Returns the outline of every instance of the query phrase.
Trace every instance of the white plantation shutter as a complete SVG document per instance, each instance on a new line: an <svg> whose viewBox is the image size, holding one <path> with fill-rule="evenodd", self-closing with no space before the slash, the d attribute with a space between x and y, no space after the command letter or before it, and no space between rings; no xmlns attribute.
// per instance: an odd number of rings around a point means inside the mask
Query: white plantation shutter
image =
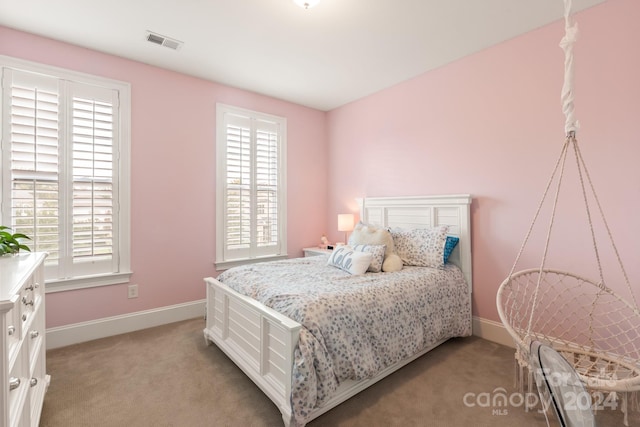
<svg viewBox="0 0 640 427"><path fill-rule="evenodd" d="M2 150L3 174L2 178L3 198L2 221L16 232L21 232L33 238L26 242L33 250L49 252L45 269L48 282L118 274L128 274L128 243L123 254L120 245L121 237L119 148L120 144L120 90L6 67L3 71L3 141ZM128 214L125 218L128 226ZM119 280L111 283L123 283ZM110 284L103 281L98 284Z"/></svg>
<svg viewBox="0 0 640 427"><path fill-rule="evenodd" d="M244 252L248 255L251 249L251 206L252 202L251 187L251 139L250 120L235 116L229 116L226 125L226 187L225 191L226 213L226 252Z"/></svg>
<svg viewBox="0 0 640 427"><path fill-rule="evenodd" d="M114 160L114 139L117 134L117 122L113 112L118 104L117 91L84 85L72 84L69 89L70 94L71 128L70 137L72 150L69 155L71 159L70 180L72 184L71 229L67 236L71 240L67 243L71 249L74 270L83 275L96 270L111 271L114 267L114 253L118 222L114 212L117 195L117 164Z"/></svg>
<svg viewBox="0 0 640 427"><path fill-rule="evenodd" d="M10 106L8 113L9 121L8 129L10 145L8 158L10 167L6 170L10 175L7 180L10 184L10 218L9 222L14 232L18 232L30 236L33 240L27 243L33 250L49 252L49 265L56 263L59 256L59 236L60 232L59 211L59 118L58 79L26 73L21 73L5 69L3 87L9 89L5 94L6 105Z"/></svg>
<svg viewBox="0 0 640 427"><path fill-rule="evenodd" d="M218 181L217 262L221 265L225 262L237 260L249 260L286 255L286 240L284 231L285 215L285 194L284 183L285 171L284 156L286 119L226 106L218 105Z"/></svg>
<svg viewBox="0 0 640 427"><path fill-rule="evenodd" d="M255 184L256 188L257 222L257 247L275 247L278 243L278 167L278 140L279 136L276 124L263 121L257 121L256 140L256 164L255 171L256 175Z"/></svg>

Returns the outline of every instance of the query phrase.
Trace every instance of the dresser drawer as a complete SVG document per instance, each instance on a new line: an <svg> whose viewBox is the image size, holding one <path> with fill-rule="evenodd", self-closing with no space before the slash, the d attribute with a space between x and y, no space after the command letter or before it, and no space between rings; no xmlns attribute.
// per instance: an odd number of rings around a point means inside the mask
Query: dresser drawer
<svg viewBox="0 0 640 427"><path fill-rule="evenodd" d="M30 364L32 371L34 368L34 364L39 353L43 352L42 346L44 341L45 327L44 311L41 308L32 313L32 319L29 325L29 329L25 331L25 337L24 339L27 344Z"/></svg>
<svg viewBox="0 0 640 427"><path fill-rule="evenodd" d="M0 363L0 427L36 427L39 422L45 394L49 383L49 377L46 372L44 268L43 263L47 253L22 253L9 257L0 257L0 332L6 335L0 337L0 349L4 363Z"/></svg>
<svg viewBox="0 0 640 427"><path fill-rule="evenodd" d="M36 425L40 417L40 412L43 405L45 394L49 385L50 377L46 373L45 352L39 352L33 364L33 368L29 382L29 399L32 410L30 417L32 425Z"/></svg>
<svg viewBox="0 0 640 427"><path fill-rule="evenodd" d="M34 302L34 307L38 306L40 302L44 300L44 294L45 290L44 281L44 270L42 266L36 270L31 278L31 285L33 289L31 290Z"/></svg>
<svg viewBox="0 0 640 427"><path fill-rule="evenodd" d="M4 313L6 329L7 355L10 365L11 365L16 356L22 336L22 322L20 318L20 308L18 303L14 303L14 308L5 313ZM18 301L17 296L14 300Z"/></svg>
<svg viewBox="0 0 640 427"><path fill-rule="evenodd" d="M12 368L9 372L9 383L6 385L8 394L9 419L22 419L22 414L25 404L26 398L29 392L29 387L30 371L26 344L22 344L20 349L18 355Z"/></svg>
<svg viewBox="0 0 640 427"><path fill-rule="evenodd" d="M31 322L32 315L34 311L35 303L35 290L33 277L30 277L26 284L22 288L20 292L20 299L19 303L22 323L25 328L28 328Z"/></svg>

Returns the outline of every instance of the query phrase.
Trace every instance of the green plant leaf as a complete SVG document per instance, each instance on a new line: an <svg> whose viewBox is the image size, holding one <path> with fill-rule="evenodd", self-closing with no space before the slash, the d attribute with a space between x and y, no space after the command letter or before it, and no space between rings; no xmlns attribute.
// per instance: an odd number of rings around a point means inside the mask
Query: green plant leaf
<svg viewBox="0 0 640 427"><path fill-rule="evenodd" d="M12 234L6 230L10 230L10 228L6 226L0 226L0 254L14 253L18 253L21 249L27 251L31 251L29 247L20 243L17 239L26 239L31 240L30 237L22 233L18 233Z"/></svg>
<svg viewBox="0 0 640 427"><path fill-rule="evenodd" d="M17 239L21 238L31 240L31 238L24 234L20 233L16 233L11 236L15 239Z"/></svg>

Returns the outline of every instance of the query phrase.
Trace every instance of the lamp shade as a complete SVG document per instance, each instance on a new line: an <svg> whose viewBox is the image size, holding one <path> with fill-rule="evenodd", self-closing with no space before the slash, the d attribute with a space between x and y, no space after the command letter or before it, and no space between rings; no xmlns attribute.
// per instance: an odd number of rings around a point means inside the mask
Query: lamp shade
<svg viewBox="0 0 640 427"><path fill-rule="evenodd" d="M338 217L338 231L352 231L354 228L354 215L352 214L339 214Z"/></svg>

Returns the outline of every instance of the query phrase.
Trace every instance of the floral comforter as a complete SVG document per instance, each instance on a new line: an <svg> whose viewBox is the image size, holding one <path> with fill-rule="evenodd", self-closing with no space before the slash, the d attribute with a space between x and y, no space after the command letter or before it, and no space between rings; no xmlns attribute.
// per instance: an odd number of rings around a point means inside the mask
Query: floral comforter
<svg viewBox="0 0 640 427"><path fill-rule="evenodd" d="M291 399L293 415L292 425L305 425L313 408L322 406L332 395L342 380L350 379L357 380L373 377L381 370L412 355L442 339L471 335L471 305L467 286L460 268L448 264L442 269L423 267L404 267L400 272L386 273L369 273L355 277L339 269L326 265L326 257L316 256L242 266L227 270L219 276L218 280L240 293L248 296L300 323L302 327L294 357L292 393Z"/></svg>

